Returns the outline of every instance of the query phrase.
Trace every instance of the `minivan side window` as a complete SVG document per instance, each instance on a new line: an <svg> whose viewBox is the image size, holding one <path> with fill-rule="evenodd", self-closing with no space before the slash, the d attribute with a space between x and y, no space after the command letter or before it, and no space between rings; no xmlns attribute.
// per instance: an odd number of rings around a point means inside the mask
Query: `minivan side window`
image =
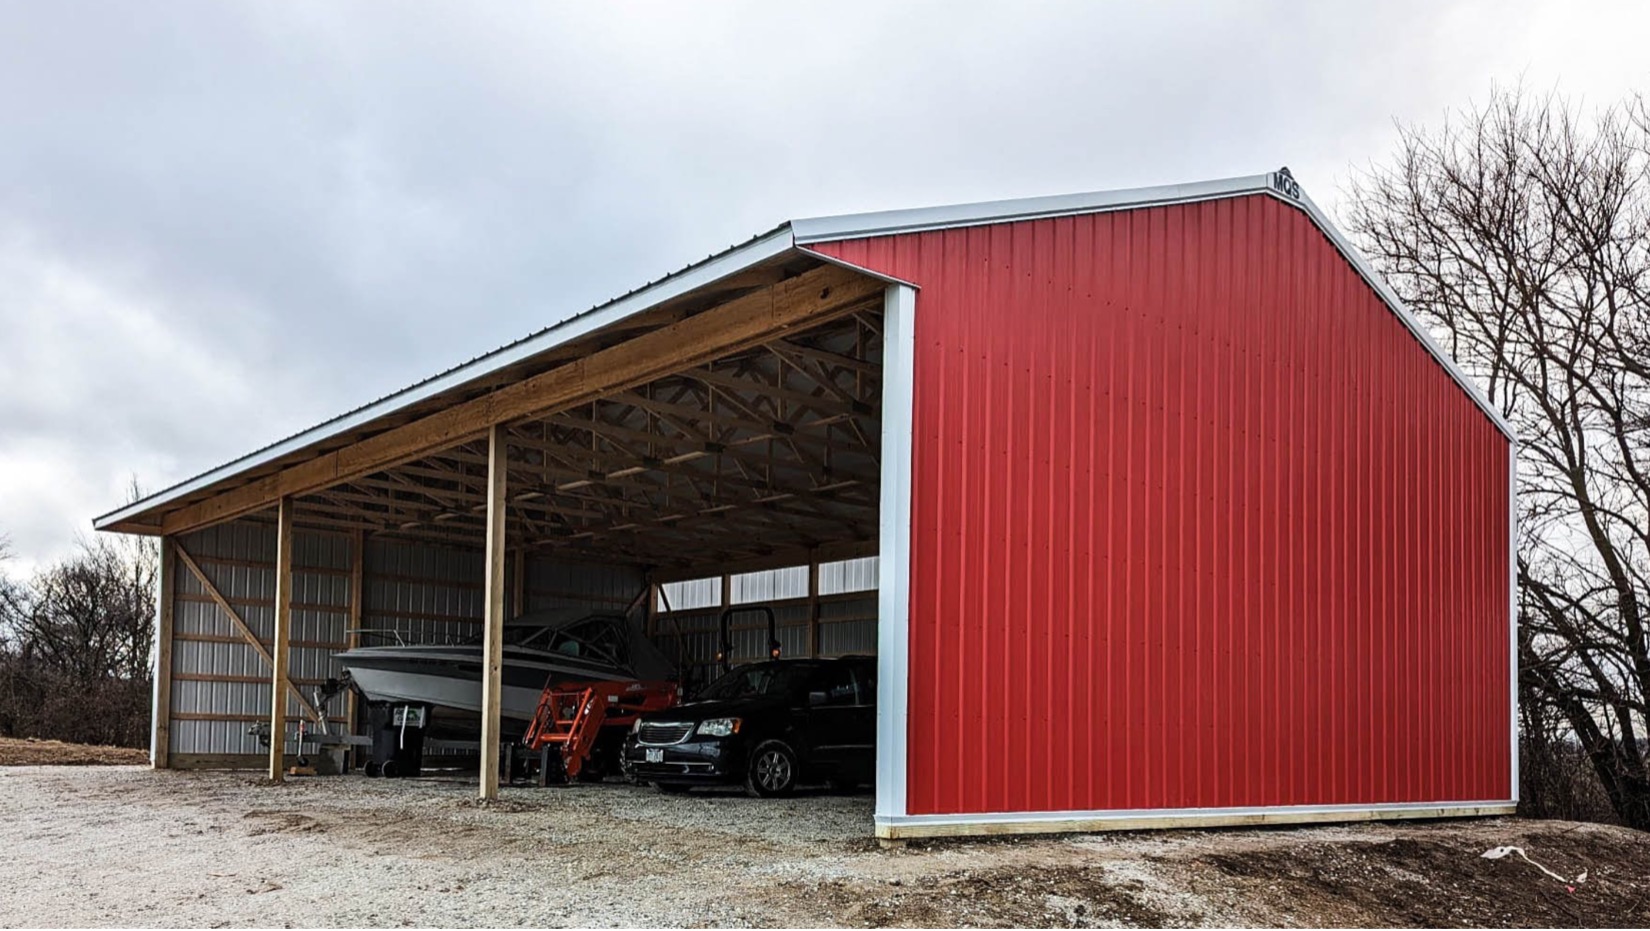
<svg viewBox="0 0 1650 931"><path fill-rule="evenodd" d="M851 669L844 664L833 663L821 669L810 686L810 692L824 692L823 706L849 706L856 703L856 685Z"/></svg>

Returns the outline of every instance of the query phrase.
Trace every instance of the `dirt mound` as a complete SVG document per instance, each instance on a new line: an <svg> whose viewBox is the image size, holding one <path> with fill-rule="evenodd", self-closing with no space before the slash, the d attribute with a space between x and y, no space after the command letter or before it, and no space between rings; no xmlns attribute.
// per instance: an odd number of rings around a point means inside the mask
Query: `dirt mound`
<svg viewBox="0 0 1650 931"><path fill-rule="evenodd" d="M0 766L35 765L135 765L148 763L148 752L140 749L74 744L51 740L26 739L0 737Z"/></svg>
<svg viewBox="0 0 1650 931"><path fill-rule="evenodd" d="M1650 836L1582 828L1568 831L1539 830L1508 841L1528 845L1531 856L1556 873L1573 878L1586 871L1586 881L1568 884L1552 879L1535 866L1515 856L1497 860L1483 859L1484 845L1438 831L1368 843L1305 844L1296 848L1209 854L1197 858L1233 880L1269 889L1318 924L1368 926L1641 927L1650 925Z"/></svg>
<svg viewBox="0 0 1650 931"><path fill-rule="evenodd" d="M822 884L808 893L830 908L834 920L846 926L883 927L1165 927L1177 925L1176 917L1153 906L1151 893L1137 880L1110 876L1102 866L1003 868L948 872L911 882L895 880L880 889L838 882Z"/></svg>

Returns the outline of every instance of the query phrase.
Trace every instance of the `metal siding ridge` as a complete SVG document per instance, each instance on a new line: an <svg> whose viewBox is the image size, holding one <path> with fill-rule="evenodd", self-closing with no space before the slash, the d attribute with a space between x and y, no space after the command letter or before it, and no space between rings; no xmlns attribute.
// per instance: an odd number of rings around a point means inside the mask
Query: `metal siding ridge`
<svg viewBox="0 0 1650 931"><path fill-rule="evenodd" d="M472 381L477 380L720 279L742 271L794 248L789 225L782 225L772 232L612 301L577 314L533 336L477 358L433 378L225 464L127 506L94 519L93 528L101 530L205 488L214 483L328 439Z"/></svg>

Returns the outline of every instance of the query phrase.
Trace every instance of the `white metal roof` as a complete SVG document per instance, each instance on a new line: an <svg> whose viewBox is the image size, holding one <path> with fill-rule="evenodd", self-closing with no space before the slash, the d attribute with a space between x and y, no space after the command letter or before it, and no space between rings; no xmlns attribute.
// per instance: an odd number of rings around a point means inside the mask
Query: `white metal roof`
<svg viewBox="0 0 1650 931"><path fill-rule="evenodd" d="M325 441L447 391L485 377L711 283L812 243L1186 203L1256 194L1270 195L1303 210L1419 341L1507 437L1516 443L1515 430L1408 310L1357 249L1300 188L1286 168L1275 172L1202 182L793 220L737 246L495 351L97 518L93 525L101 530L206 488L215 483Z"/></svg>

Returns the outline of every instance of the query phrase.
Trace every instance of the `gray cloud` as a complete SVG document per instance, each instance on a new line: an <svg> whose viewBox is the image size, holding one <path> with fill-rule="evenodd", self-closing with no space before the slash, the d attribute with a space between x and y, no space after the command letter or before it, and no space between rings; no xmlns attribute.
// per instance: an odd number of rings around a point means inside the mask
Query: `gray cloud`
<svg viewBox="0 0 1650 931"><path fill-rule="evenodd" d="M26 563L59 555L92 516L119 504L129 475L159 488L533 330L792 216L1092 189L1249 173L1288 162L1322 202L1351 167L1390 149L1393 119L1431 120L1499 80L1551 84L1608 100L1638 79L1635 40L1650 31L1637 5L1404 1L1375 12L1366 4L883 3L547 6L270 4L7 4L0 14L0 525Z"/></svg>

